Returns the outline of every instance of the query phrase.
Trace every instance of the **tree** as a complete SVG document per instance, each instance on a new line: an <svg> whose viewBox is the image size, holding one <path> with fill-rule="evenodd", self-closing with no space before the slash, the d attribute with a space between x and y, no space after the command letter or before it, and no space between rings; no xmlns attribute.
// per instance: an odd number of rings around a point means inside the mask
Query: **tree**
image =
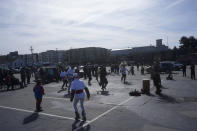
<svg viewBox="0 0 197 131"><path fill-rule="evenodd" d="M180 38L182 39L179 40L180 44L180 49L185 53L183 54L194 53L197 51L197 39L195 37L191 36L189 38L184 36Z"/></svg>

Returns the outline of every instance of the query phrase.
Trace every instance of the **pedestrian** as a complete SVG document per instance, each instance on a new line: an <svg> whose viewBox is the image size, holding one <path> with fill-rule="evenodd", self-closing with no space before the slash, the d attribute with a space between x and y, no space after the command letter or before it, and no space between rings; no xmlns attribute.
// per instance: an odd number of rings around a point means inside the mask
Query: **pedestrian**
<svg viewBox="0 0 197 131"><path fill-rule="evenodd" d="M27 84L30 84L30 80L31 76L30 68L26 68L25 72L26 71Z"/></svg>
<svg viewBox="0 0 197 131"><path fill-rule="evenodd" d="M161 94L161 78L160 77L159 66L157 62L153 67L152 76L154 85L156 88L156 89L155 93L159 95Z"/></svg>
<svg viewBox="0 0 197 131"><path fill-rule="evenodd" d="M20 73L21 79L22 87L26 87L26 74L24 66L23 69L22 67Z"/></svg>
<svg viewBox="0 0 197 131"><path fill-rule="evenodd" d="M144 66L142 64L141 69L141 75L144 75Z"/></svg>
<svg viewBox="0 0 197 131"><path fill-rule="evenodd" d="M125 81L126 79L126 71L128 71L129 72L127 68L126 69L125 65L122 65L122 69L121 67L120 71L122 74L121 81L124 81L124 84L127 82Z"/></svg>
<svg viewBox="0 0 197 131"><path fill-rule="evenodd" d="M139 64L137 62L137 71L139 71Z"/></svg>
<svg viewBox="0 0 197 131"><path fill-rule="evenodd" d="M173 80L172 69L169 69L168 75L166 79L169 80Z"/></svg>
<svg viewBox="0 0 197 131"><path fill-rule="evenodd" d="M60 78L62 79L63 83L61 88L63 91L64 88L65 83L66 84L66 88L68 83L67 76L67 74L65 70L62 70L60 74Z"/></svg>
<svg viewBox="0 0 197 131"><path fill-rule="evenodd" d="M130 71L133 76L134 74L134 68L133 64L130 68Z"/></svg>
<svg viewBox="0 0 197 131"><path fill-rule="evenodd" d="M98 83L98 65L96 65L95 68L95 76Z"/></svg>
<svg viewBox="0 0 197 131"><path fill-rule="evenodd" d="M186 77L186 65L184 64L182 68L183 76L184 77Z"/></svg>
<svg viewBox="0 0 197 131"><path fill-rule="evenodd" d="M101 86L102 91L106 90L106 87L108 83L107 77L106 79L107 73L106 68L102 66L100 70L100 81L99 85Z"/></svg>
<svg viewBox="0 0 197 131"><path fill-rule="evenodd" d="M74 68L74 66L73 66L68 69L66 74L67 74L68 82L69 86L68 84L68 94L70 94L70 87L73 80Z"/></svg>
<svg viewBox="0 0 197 131"><path fill-rule="evenodd" d="M192 63L190 69L191 67L191 79L194 80L195 80L195 65L193 64Z"/></svg>
<svg viewBox="0 0 197 131"><path fill-rule="evenodd" d="M84 74L84 79L87 79L87 66L86 64L83 68Z"/></svg>
<svg viewBox="0 0 197 131"><path fill-rule="evenodd" d="M70 101L72 102L74 98L73 106L75 111L75 119L77 122L80 118L79 112L77 106L77 105L80 100L80 104L82 112L81 114L82 116L82 120L85 121L86 121L86 114L84 106L84 102L85 96L84 89L86 93L88 99L90 98L90 94L88 89L85 85L83 81L79 80L79 78L78 74L75 73L74 75L74 79L71 85L71 96Z"/></svg>
<svg viewBox="0 0 197 131"><path fill-rule="evenodd" d="M46 76L45 78L46 74L46 73L44 69L45 68L40 68L39 72L42 83L43 84L47 83L46 82L46 78L45 80Z"/></svg>
<svg viewBox="0 0 197 131"><path fill-rule="evenodd" d="M92 76L91 71L91 66L89 65L87 69L87 73L88 81L88 85L91 85Z"/></svg>
<svg viewBox="0 0 197 131"><path fill-rule="evenodd" d="M42 85L41 84L41 80L37 80L36 84L33 89L34 94L36 101L36 112L38 112L43 111L41 107L42 99L42 98L45 93L44 94L44 89Z"/></svg>
<svg viewBox="0 0 197 131"><path fill-rule="evenodd" d="M8 72L5 78L5 83L7 86L7 90L8 92L10 85L11 87L11 77L9 73Z"/></svg>

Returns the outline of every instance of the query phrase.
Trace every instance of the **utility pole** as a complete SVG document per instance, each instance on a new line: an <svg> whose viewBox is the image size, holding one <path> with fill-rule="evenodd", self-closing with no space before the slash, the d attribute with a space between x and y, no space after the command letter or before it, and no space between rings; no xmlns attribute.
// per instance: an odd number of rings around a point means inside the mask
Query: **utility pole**
<svg viewBox="0 0 197 131"><path fill-rule="evenodd" d="M167 47L168 45L169 46L168 41L168 35L167 37ZM169 47L168 47L168 48L169 48Z"/></svg>
<svg viewBox="0 0 197 131"><path fill-rule="evenodd" d="M33 52L34 50L32 46L30 46L30 49L32 57L32 66L34 62L33 56Z"/></svg>
<svg viewBox="0 0 197 131"><path fill-rule="evenodd" d="M56 48L56 62L58 65L59 61L58 52L58 48Z"/></svg>

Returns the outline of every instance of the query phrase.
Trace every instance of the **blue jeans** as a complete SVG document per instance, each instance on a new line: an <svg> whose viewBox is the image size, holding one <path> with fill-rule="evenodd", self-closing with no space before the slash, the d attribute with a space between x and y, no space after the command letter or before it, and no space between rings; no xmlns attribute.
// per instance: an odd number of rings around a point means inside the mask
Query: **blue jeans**
<svg viewBox="0 0 197 131"><path fill-rule="evenodd" d="M86 115L85 114L84 103L84 98L74 98L73 106L75 110L75 112L79 112L78 111L77 105L80 100L81 111L82 109L82 114Z"/></svg>

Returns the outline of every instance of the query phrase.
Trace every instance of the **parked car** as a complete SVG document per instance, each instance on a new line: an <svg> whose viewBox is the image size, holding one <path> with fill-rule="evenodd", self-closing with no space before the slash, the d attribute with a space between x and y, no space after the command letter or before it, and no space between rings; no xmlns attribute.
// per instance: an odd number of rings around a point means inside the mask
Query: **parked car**
<svg viewBox="0 0 197 131"><path fill-rule="evenodd" d="M59 72L57 67L53 66L49 66L47 67L43 67L39 68L35 74L35 80L41 79L43 84L44 84L56 81L57 83L59 80Z"/></svg>
<svg viewBox="0 0 197 131"><path fill-rule="evenodd" d="M164 62L160 62L160 72L165 72L172 71L174 69L174 65L173 62L169 61L162 61Z"/></svg>
<svg viewBox="0 0 197 131"><path fill-rule="evenodd" d="M179 71L183 68L183 64L176 62L173 64L173 67L175 71Z"/></svg>
<svg viewBox="0 0 197 131"><path fill-rule="evenodd" d="M16 74L20 73L20 69L14 68L16 69L13 68L9 70L11 70L14 74Z"/></svg>

